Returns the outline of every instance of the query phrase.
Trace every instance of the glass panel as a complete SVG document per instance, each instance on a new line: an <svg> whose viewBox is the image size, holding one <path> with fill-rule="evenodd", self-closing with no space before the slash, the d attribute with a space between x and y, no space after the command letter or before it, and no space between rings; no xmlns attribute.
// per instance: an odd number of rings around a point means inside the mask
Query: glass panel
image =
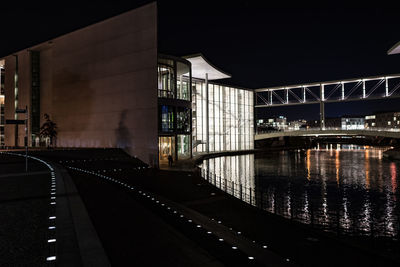
<svg viewBox="0 0 400 267"><path fill-rule="evenodd" d="M174 68L174 63L172 60L160 58L158 60L158 97L165 98L174 98L175 85Z"/></svg>
<svg viewBox="0 0 400 267"><path fill-rule="evenodd" d="M159 137L159 162L162 163L167 163L168 161L168 155L170 155L174 157L175 153L175 137Z"/></svg>
<svg viewBox="0 0 400 267"><path fill-rule="evenodd" d="M190 148L189 150L190 144L190 135L179 135L177 136L178 140L178 159L185 159L190 158Z"/></svg>
<svg viewBox="0 0 400 267"><path fill-rule="evenodd" d="M190 101L190 90L189 86L190 80L190 69L189 65L187 65L181 62L177 62L177 99L180 99Z"/></svg>
<svg viewBox="0 0 400 267"><path fill-rule="evenodd" d="M178 107L177 110L177 131L180 132L190 133L190 109L182 107Z"/></svg>
<svg viewBox="0 0 400 267"><path fill-rule="evenodd" d="M209 151L241 150L253 148L253 93L250 91L222 86L213 84L209 84L209 101L208 105L209 111L208 121L209 135ZM205 82L196 82L196 111L193 115L193 122L196 121L197 131L195 140L193 144L195 154L207 151L205 143L206 139L206 111ZM203 145L200 145L203 141Z"/></svg>
<svg viewBox="0 0 400 267"><path fill-rule="evenodd" d="M159 111L160 113L159 118L161 118L161 120L159 122L159 131L162 132L173 132L174 130L174 116L173 107L165 105L161 105Z"/></svg>

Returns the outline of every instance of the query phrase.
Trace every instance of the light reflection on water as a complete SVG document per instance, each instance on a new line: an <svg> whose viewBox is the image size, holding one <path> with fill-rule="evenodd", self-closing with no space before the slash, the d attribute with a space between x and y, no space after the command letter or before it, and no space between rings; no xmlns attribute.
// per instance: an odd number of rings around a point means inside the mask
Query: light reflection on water
<svg viewBox="0 0 400 267"><path fill-rule="evenodd" d="M382 158L383 148L352 146L339 146L333 150L331 145L325 149L311 149L305 150L272 152L261 156L252 154L246 155L221 157L205 160L202 165L202 175L216 186L242 200L270 212L308 224L321 229L353 235L396 236L399 230L400 207L398 186L399 180L399 163L390 161Z"/></svg>

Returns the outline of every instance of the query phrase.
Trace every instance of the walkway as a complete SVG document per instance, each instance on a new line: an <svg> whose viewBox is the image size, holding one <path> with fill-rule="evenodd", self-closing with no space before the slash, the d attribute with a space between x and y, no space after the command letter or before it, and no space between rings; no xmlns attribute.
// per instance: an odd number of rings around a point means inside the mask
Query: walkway
<svg viewBox="0 0 400 267"><path fill-rule="evenodd" d="M274 131L266 133L260 133L255 135L255 141L271 138L287 136L335 136L340 135L347 136L345 135L354 136L369 136L376 137L376 136L392 138L400 138L400 129L367 129L349 130L345 130L338 128L325 128L324 130L313 128L309 129L294 130L280 131Z"/></svg>
<svg viewBox="0 0 400 267"><path fill-rule="evenodd" d="M0 246L0 266L7 266L57 266L109 266L108 260L100 243L82 202L71 179L62 167L41 160L30 156L28 163L28 173L24 172L25 168L25 157L8 153L0 153L0 211L1 215L0 234L4 248Z"/></svg>

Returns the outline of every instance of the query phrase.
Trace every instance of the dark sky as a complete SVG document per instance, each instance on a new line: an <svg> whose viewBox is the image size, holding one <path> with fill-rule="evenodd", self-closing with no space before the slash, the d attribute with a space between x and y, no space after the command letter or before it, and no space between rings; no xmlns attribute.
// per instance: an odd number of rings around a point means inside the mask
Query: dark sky
<svg viewBox="0 0 400 267"><path fill-rule="evenodd" d="M339 8L335 6L282 6L261 4L256 1L171 1L163 0L158 2L159 10L159 51L165 53L179 56L201 52L214 64L234 76L229 80L221 80L221 82L248 88L254 88L379 75L383 74L400 73L400 55L387 56L386 51L400 40L400 10L391 6L379 7L348 6ZM28 5L1 8L0 13L2 24L0 43L0 57L124 12L150 1L115 1L86 3L82 2L60 1L50 5L36 2ZM400 100L368 101L326 105L326 116L339 116L345 114L365 114L380 110L400 110ZM259 111L259 116L284 115L291 119L313 119L318 117L319 107L315 105L264 109Z"/></svg>

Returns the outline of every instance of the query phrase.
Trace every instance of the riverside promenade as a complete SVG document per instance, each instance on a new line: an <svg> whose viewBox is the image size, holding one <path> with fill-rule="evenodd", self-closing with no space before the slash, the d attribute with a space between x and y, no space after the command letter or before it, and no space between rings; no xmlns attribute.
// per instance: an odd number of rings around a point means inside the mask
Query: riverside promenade
<svg viewBox="0 0 400 267"><path fill-rule="evenodd" d="M398 266L398 262L390 255L382 255L373 250L358 246L339 237L330 236L303 225L260 210L237 199L214 187L200 177L195 167L188 171L183 171L176 167L174 171L152 169L138 159L130 157L120 150L112 149L61 150L36 151L32 154L60 168L61 173L69 176L76 189L75 195L81 200L89 222L86 229L92 230L97 238L91 239L83 234L74 234L75 246L71 245L70 257L79 259L77 266L89 266L87 261L99 258L89 253L92 244L99 254L100 248L104 250L102 264L116 266L136 265L141 266L339 266ZM86 217L78 212L70 212L70 216L77 226L81 217ZM57 246L63 242L63 230L57 227ZM67 260L61 255L57 257L57 267ZM72 194L60 194L57 181L57 198ZM16 232L18 227L8 227ZM45 260L43 253L39 260ZM63 215L57 213L57 219ZM48 189L48 184L42 187ZM63 251L56 247L58 252ZM83 260L86 256L86 264Z"/></svg>

